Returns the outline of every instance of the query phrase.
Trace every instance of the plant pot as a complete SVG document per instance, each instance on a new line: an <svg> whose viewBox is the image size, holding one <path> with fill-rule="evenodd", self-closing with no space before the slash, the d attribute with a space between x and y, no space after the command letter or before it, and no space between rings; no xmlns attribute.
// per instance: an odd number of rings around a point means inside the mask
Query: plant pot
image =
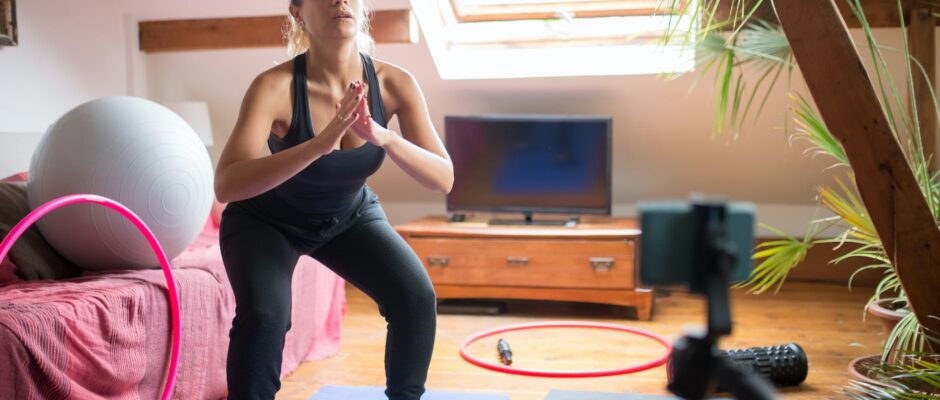
<svg viewBox="0 0 940 400"><path fill-rule="evenodd" d="M880 363L880 355L876 354L875 355L863 356L852 360L848 365L848 372L852 380L871 384L902 383L915 392L928 393L935 393L936 388L902 371L893 370L891 371L886 370ZM940 362L940 360L935 356L927 360L934 363Z"/></svg>
<svg viewBox="0 0 940 400"><path fill-rule="evenodd" d="M880 363L880 354L875 354L873 355L863 356L853 359L848 365L848 372L852 380L874 384L878 384L884 381L871 377L873 374L871 370L871 366Z"/></svg>
<svg viewBox="0 0 940 400"><path fill-rule="evenodd" d="M883 299L871 304L867 308L868 313L878 318L882 324L883 332L886 335L890 333L897 324L905 315L904 313L896 311L897 305L902 306L907 303L898 303L893 306L895 300L893 297L888 299Z"/></svg>

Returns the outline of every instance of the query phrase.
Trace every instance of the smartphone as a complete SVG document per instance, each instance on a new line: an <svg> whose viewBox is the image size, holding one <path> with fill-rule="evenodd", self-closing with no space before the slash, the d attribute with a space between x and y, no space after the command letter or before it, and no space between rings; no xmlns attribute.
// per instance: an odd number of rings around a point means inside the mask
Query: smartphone
<svg viewBox="0 0 940 400"><path fill-rule="evenodd" d="M707 260L698 259L705 239L703 226L705 222L694 210L694 203L688 202L676 201L674 202L643 202L638 205L641 229L639 256L640 279L642 283L652 285L689 285L696 286L700 283L692 281L701 277L699 273ZM736 250L735 262L730 275L730 281L736 282L745 280L751 272L753 264L751 258L754 246L755 216L755 206L750 203L731 202L722 204L726 210L726 231Z"/></svg>

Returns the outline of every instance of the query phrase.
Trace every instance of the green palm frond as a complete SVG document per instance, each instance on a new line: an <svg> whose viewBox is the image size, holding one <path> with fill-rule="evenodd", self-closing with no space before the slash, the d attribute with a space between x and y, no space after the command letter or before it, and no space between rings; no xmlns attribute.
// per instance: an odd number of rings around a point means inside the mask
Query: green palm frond
<svg viewBox="0 0 940 400"><path fill-rule="evenodd" d="M904 131L900 130L898 119L900 119L900 126L910 126L910 119L905 111L906 106L898 88L888 70L887 62L876 40L871 26L863 10L860 0L847 0L848 6L858 20L865 37L867 48L872 60L872 69L881 99L881 103L889 122L890 127L896 137Z"/></svg>
<svg viewBox="0 0 940 400"><path fill-rule="evenodd" d="M894 271L893 267L889 264L872 264L857 268L850 277L848 283L849 290L851 291L854 280L859 273L869 270L877 269L881 269L883 274L893 273ZM867 304L873 303L873 299L873 298L870 298ZM876 301L881 298L877 298L879 299L874 299Z"/></svg>
<svg viewBox="0 0 940 400"><path fill-rule="evenodd" d="M756 245L752 260L763 260L754 269L745 281L735 284L734 288L747 288L748 292L760 294L776 286L775 292L779 291L791 270L804 260L808 251L814 244L813 238L818 230L806 235L802 240L796 238L776 228L761 224L762 227L778 235L782 239L764 242Z"/></svg>
<svg viewBox="0 0 940 400"><path fill-rule="evenodd" d="M863 203L855 193L854 190L850 189L840 178L835 177L839 190L835 189L829 186L822 186L818 191L820 199L820 203L826 207L850 225L851 229L847 231L847 236L853 238L872 244L877 243L880 245L880 239L872 221Z"/></svg>
<svg viewBox="0 0 940 400"><path fill-rule="evenodd" d="M904 394L913 391L901 384L875 384L867 382L855 381L851 381L846 390L846 394L853 399L862 400L894 400L901 399Z"/></svg>
<svg viewBox="0 0 940 400"><path fill-rule="evenodd" d="M925 331L918 321L916 316L913 312L905 311L906 315L897 323L888 336L882 351L881 359L882 363L893 362L897 360L890 360L889 357L893 354L897 355L912 354L923 354L925 350L925 345L929 340L935 343L939 343L936 338L931 338Z"/></svg>
<svg viewBox="0 0 940 400"><path fill-rule="evenodd" d="M754 100L760 97L760 105L753 118L755 124L783 71L788 70L788 79L792 73L794 65L788 40L780 26L761 20L747 26L741 34L737 44L734 48L736 56L742 65L750 64L759 75L747 99L747 103L739 119L736 112L732 118L732 126L740 126L747 118ZM758 94L763 90L763 95ZM738 78L743 80L743 76Z"/></svg>
<svg viewBox="0 0 940 400"><path fill-rule="evenodd" d="M735 36L748 26L747 24L763 3L769 0L723 0L664 0L660 0L657 8L665 10L681 10L684 1L685 5L684 12L672 14L667 21L667 25L661 43L669 43L680 39L686 43L703 38L709 34L721 31L729 32L730 36ZM682 29L691 20L695 29L691 30ZM728 12L726 16L719 16L723 3ZM681 39L676 35L682 35Z"/></svg>
<svg viewBox="0 0 940 400"><path fill-rule="evenodd" d="M791 111L795 114L794 119L797 126L794 133L791 137L791 142L802 139L809 141L812 147L805 154L812 156L821 155L827 155L835 159L837 163L833 166L850 166L843 148L839 142L828 129L822 119L802 94L790 93L792 106Z"/></svg>
<svg viewBox="0 0 940 400"><path fill-rule="evenodd" d="M913 366L906 367L906 371L921 381L928 384L940 392L940 364L926 360L921 359L915 361Z"/></svg>
<svg viewBox="0 0 940 400"><path fill-rule="evenodd" d="M718 1L690 0L660 0L657 6L658 10L665 10L668 16L667 23L660 41L660 46L673 45L679 45L683 48L689 46L696 47L709 33L723 29L724 25L717 22L716 14L720 5ZM683 73L677 74L667 74L667 76L675 77ZM686 4L683 10L683 3Z"/></svg>
<svg viewBox="0 0 940 400"><path fill-rule="evenodd" d="M866 382L855 381L851 381L845 392L851 398L859 400L940 400L940 395L936 394L925 394L908 387L898 382L894 382L890 384L874 384Z"/></svg>
<svg viewBox="0 0 940 400"><path fill-rule="evenodd" d="M929 184L930 188L929 195L933 198L933 204L940 204L940 171L936 171L931 177ZM940 212L934 212L934 217L940 226Z"/></svg>
<svg viewBox="0 0 940 400"><path fill-rule="evenodd" d="M849 187L841 178L835 177L837 188L829 186L823 186L818 189L820 203L834 213L836 216L814 221L815 224L824 221L844 224L845 230L837 238L816 240L816 243L824 243L835 244L837 249L846 244L852 244L858 246L851 250L831 260L831 264L839 263L849 259L863 259L873 263L867 264L859 268L850 276L848 284L850 289L856 276L863 271L878 269L882 270L882 277L867 304L871 304L885 297L897 297L906 300L906 295L889 256L885 253L883 245L866 208L854 189Z"/></svg>
<svg viewBox="0 0 940 400"><path fill-rule="evenodd" d="M751 61L776 65L783 64L788 66L792 65L790 45L785 34L780 26L764 20L756 20L745 28L740 35L740 39L736 49L742 62L747 62Z"/></svg>
<svg viewBox="0 0 940 400"><path fill-rule="evenodd" d="M940 117L940 108L937 103L932 82L928 82L933 104L910 107L910 112L907 112L908 104L917 104L914 94L912 77L915 73L926 76L923 66L911 55L906 36L902 37L903 43L901 49L906 65L905 72L908 84L907 91L908 98L903 98L893 78L888 72L888 66L882 51L882 47L878 45L873 32L862 10L860 0L850 0L849 6L859 19L873 62L873 69L881 93L882 105L895 135L901 143L906 143L908 150L906 154L922 191L935 218L940 214L940 202L934 187L931 183L932 179L929 166L930 159L925 154L921 137L921 130L917 116L921 112L933 112ZM899 21L902 31L905 26L904 19L900 17ZM898 9L903 10L902 2L897 1Z"/></svg>
<svg viewBox="0 0 940 400"><path fill-rule="evenodd" d="M697 47L696 69L701 69L703 76L714 70L715 82L719 89L713 128L713 132L720 132L724 127L730 99L740 97L740 87L732 96L730 92L734 82L735 56L732 43L726 42L725 38L717 33L709 34ZM739 84L744 82L738 79Z"/></svg>
<svg viewBox="0 0 940 400"><path fill-rule="evenodd" d="M926 157L923 152L920 145L913 145L909 152L915 154L912 158L911 164L915 177L935 220L940 219L940 189L937 184L937 174L931 171L931 165L933 157Z"/></svg>
<svg viewBox="0 0 940 400"><path fill-rule="evenodd" d="M932 192L930 164L930 159L925 152L922 140L921 129L918 114L922 113L931 112L940 117L940 110L937 106L937 100L934 91L933 83L924 69L922 64L911 55L907 36L902 34L904 56L908 85L908 101L910 112L908 153L914 174L927 201L929 208L936 219L940 209L940 204L936 200L936 193ZM930 110L927 105L918 104L913 78L915 73L920 75L925 78L931 98ZM905 23L904 18L899 18L901 31L905 30ZM904 9L899 0L897 4L899 11ZM913 64L918 68L916 73ZM930 149L931 155L935 149Z"/></svg>
<svg viewBox="0 0 940 400"><path fill-rule="evenodd" d="M696 50L696 69L702 73L696 75L696 84L699 76L707 75L714 70L716 78L715 83L719 82L718 77L724 74L725 67L728 63L728 59L731 58L733 64L733 52L723 36L717 34L713 34L708 36L702 41L698 43Z"/></svg>
<svg viewBox="0 0 940 400"><path fill-rule="evenodd" d="M872 296L869 299L867 303L869 305L886 298L894 298L900 301L906 301L906 294L894 269L892 268L883 270L883 275L876 286Z"/></svg>
<svg viewBox="0 0 940 400"><path fill-rule="evenodd" d="M865 242L857 241L853 243L860 244L860 246L846 253L831 260L829 263L836 264L851 258L863 258L876 261L882 264L879 265L890 265L890 261L884 253L883 249L877 244L873 244ZM840 244L847 242L844 240L839 240Z"/></svg>
<svg viewBox="0 0 940 400"><path fill-rule="evenodd" d="M697 60L696 68L707 74L714 70L716 85L719 89L712 135L722 133L727 126L737 130L747 121L754 106L759 105L751 120L755 123L761 113L784 71L788 71L788 78L792 73L794 65L788 42L780 27L763 21L749 25L738 35L727 35L719 31L710 31L696 47ZM745 74L752 72L756 73L758 77L749 90Z"/></svg>
<svg viewBox="0 0 940 400"><path fill-rule="evenodd" d="M671 16L660 44L694 43L696 55L696 70L705 75L713 72L718 90L714 122L712 132L714 136L724 132L729 127L737 131L751 115L755 124L784 71L788 71L789 79L795 66L786 37L779 25L750 19L763 1L726 0L726 4L730 1L730 13L727 19L719 19L718 14L720 1L689 0L685 12ZM659 7L663 9L677 9L681 4L680 0L660 0ZM758 76L751 86L744 75L752 71ZM683 29L690 19L696 22L691 29ZM669 80L683 74L666 74Z"/></svg>

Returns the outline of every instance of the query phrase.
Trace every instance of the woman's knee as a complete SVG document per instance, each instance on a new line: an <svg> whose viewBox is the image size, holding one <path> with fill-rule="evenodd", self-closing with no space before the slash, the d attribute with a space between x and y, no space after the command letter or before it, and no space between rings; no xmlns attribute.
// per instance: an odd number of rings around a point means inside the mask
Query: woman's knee
<svg viewBox="0 0 940 400"><path fill-rule="evenodd" d="M436 318L437 310L437 303L436 294L432 285L414 285L412 282L408 284L401 284L397 290L386 292L383 296L379 296L377 300L381 314L392 323L393 320L402 319L413 320L417 317L422 319L431 318Z"/></svg>
<svg viewBox="0 0 940 400"><path fill-rule="evenodd" d="M436 293L432 285L429 282L426 284L417 285L411 289L406 297L408 300L407 308L413 313L424 315L436 315L437 305L437 300Z"/></svg>
<svg viewBox="0 0 940 400"><path fill-rule="evenodd" d="M277 332L286 332L290 329L291 323L291 311L289 306L275 306L271 305L265 306L259 304L255 304L248 307L236 307L235 325L242 325L252 331L259 330L273 330Z"/></svg>
<svg viewBox="0 0 940 400"><path fill-rule="evenodd" d="M419 290L417 294L419 306L420 305L423 307L428 308L432 310L436 310L437 302L437 298L436 293L432 285L428 284L423 286L423 289Z"/></svg>

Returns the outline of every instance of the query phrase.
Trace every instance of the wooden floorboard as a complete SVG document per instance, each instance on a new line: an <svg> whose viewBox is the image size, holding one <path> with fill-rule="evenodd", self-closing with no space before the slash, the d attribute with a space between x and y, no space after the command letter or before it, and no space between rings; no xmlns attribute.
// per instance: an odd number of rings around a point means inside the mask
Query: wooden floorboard
<svg viewBox="0 0 940 400"><path fill-rule="evenodd" d="M622 323L675 338L686 327L704 323L704 303L696 297L683 293L667 293L656 296L652 322L631 321L633 310L614 306L568 303L519 301L509 303L507 313L497 316L439 314L436 340L427 387L438 390L498 392L508 394L512 400L542 400L551 389L628 393L665 394L665 367L623 376L581 379L557 379L517 376L487 371L463 361L458 354L459 344L468 336L481 330L512 323L564 319ZM723 341L722 348L770 345L796 341L807 351L811 371L803 386L784 390L782 398L819 399L843 398L842 389L847 380L846 365L852 358L878 352L882 336L876 321L862 321L863 306L872 289L866 288L849 292L845 286L791 282L777 294L750 295L738 290L733 296L734 334ZM386 324L373 302L361 292L347 285L348 312L344 322L343 342L338 354L326 360L304 363L284 380L277 399L306 400L324 385L385 386L383 362ZM591 331L580 329L553 329L544 331L514 332L501 335L512 345L516 366L545 369L580 369L617 367L656 357L661 348L655 343L606 331ZM475 355L496 359L494 339L477 342L471 349Z"/></svg>

